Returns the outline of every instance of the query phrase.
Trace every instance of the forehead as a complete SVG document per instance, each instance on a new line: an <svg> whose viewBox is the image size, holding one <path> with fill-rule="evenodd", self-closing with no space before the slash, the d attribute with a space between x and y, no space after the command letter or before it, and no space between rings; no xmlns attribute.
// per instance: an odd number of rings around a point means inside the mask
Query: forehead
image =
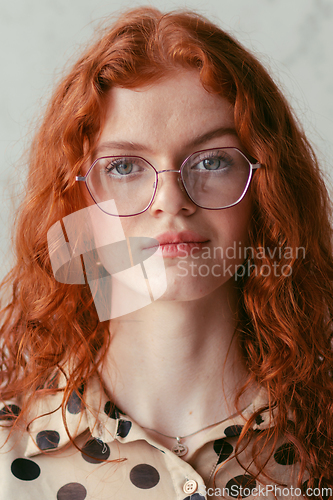
<svg viewBox="0 0 333 500"><path fill-rule="evenodd" d="M152 149L160 150L164 148L166 143L171 147L185 146L196 139L215 129L227 129L234 130L233 106L224 98L206 91L200 81L199 72L195 70L180 70L152 84L134 89L115 87L110 90L107 102L106 119L100 136L99 145L111 141L115 143L124 141L143 144Z"/></svg>

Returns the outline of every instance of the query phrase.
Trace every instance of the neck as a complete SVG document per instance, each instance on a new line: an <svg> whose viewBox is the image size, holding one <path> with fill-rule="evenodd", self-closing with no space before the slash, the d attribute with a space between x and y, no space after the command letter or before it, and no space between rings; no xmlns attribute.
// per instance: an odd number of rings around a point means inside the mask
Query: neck
<svg viewBox="0 0 333 500"><path fill-rule="evenodd" d="M235 291L229 286L223 290L200 299L186 302L156 301L149 306L110 322L111 344L104 363L102 376L107 389L116 405L135 420L142 426L173 436L182 436L219 421L223 420L235 412L234 397L240 386L245 382L247 374L238 351L235 316Z"/></svg>

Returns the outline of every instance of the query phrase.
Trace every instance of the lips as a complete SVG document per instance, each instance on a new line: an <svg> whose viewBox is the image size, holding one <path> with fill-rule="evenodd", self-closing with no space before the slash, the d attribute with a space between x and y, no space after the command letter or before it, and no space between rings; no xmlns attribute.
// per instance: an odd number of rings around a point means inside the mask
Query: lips
<svg viewBox="0 0 333 500"><path fill-rule="evenodd" d="M190 243L201 243L208 242L208 239L198 233L190 231L183 231L178 233L176 232L168 232L158 235L155 237L161 246L169 244Z"/></svg>
<svg viewBox="0 0 333 500"><path fill-rule="evenodd" d="M169 232L163 233L154 237L158 242L159 245L156 245L156 250L164 257L180 257L184 258L190 254L200 251L204 245L210 241L207 238L195 232L191 231L174 232Z"/></svg>

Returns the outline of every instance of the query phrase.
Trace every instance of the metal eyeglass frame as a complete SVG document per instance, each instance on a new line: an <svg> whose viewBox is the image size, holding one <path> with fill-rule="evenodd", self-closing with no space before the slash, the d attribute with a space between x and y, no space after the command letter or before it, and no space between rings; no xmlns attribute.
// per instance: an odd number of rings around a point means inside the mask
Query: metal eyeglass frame
<svg viewBox="0 0 333 500"><path fill-rule="evenodd" d="M262 166L258 163L252 164L245 154L237 148L233 147L222 147L218 148L211 148L197 151L188 155L182 163L179 170L167 169L159 171L149 162L145 158L135 155L121 155L103 156L96 159L89 168L85 176L76 176L74 180L81 182L81 181L85 182L88 191L95 204L107 215L119 217L130 217L138 215L148 210L154 201L158 185L158 175L167 172L171 172L180 174L181 183L188 197L194 204L200 208L208 210L221 210L232 207L241 202L245 195L251 182L253 170L256 170ZM150 201L145 209L130 215L117 215L106 212L95 199L91 191L87 182L87 178L97 162L102 159L111 158L127 158L125 157L133 158L137 158L147 163L155 172L155 176L154 191ZM183 178L182 171L189 158L197 154L207 152L205 151L223 150L231 149L238 151L246 160L251 168L249 175L248 180L241 196L235 203L222 207L210 208L202 206L195 202L189 193Z"/></svg>

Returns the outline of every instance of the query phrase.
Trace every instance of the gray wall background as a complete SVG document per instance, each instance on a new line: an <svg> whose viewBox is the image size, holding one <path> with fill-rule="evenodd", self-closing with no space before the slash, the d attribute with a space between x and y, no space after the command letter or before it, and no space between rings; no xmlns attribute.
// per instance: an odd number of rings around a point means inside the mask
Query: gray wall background
<svg viewBox="0 0 333 500"><path fill-rule="evenodd" d="M159 0L145 1L95 0L3 0L0 6L0 45L1 49L0 108L0 279L9 268L12 258L10 248L10 229L13 219L13 210L19 203L18 184L22 193L22 180L25 175L25 165L19 158L28 146L37 116L69 58L74 58L81 44L88 40L100 20L115 13L120 9L142 5L152 5L165 11L181 7L194 9L210 18L235 35L241 42L255 53L280 85L297 113L320 158L330 190L333 183L332 141L333 135L333 0Z"/></svg>

